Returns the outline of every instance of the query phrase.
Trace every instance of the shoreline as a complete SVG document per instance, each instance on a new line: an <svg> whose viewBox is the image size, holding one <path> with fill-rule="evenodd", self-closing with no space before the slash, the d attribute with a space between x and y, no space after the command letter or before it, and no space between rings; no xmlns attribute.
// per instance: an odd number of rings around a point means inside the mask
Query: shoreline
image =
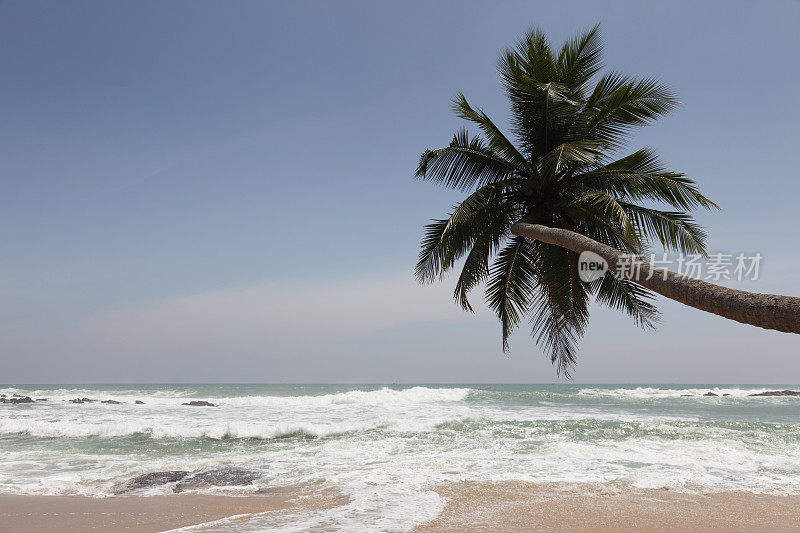
<svg viewBox="0 0 800 533"><path fill-rule="evenodd" d="M267 489L257 494L237 496L196 494L182 494L143 496L118 496L102 498L83 496L31 495L0 494L0 533L45 533L99 532L154 533L211 523L224 519L243 520L261 513L287 513L308 512L335 507L347 503L350 499L335 491L305 486L292 486Z"/></svg>
<svg viewBox="0 0 800 533"><path fill-rule="evenodd" d="M782 495L741 492L691 493L665 489L637 489L610 485L572 484L538 484L521 482L484 483L480 482L463 482L438 486L433 489L447 501L438 518L414 528L414 533L454 533L458 531L484 532L495 531L521 532L526 531L575 531L592 532L621 531L759 531L768 532L795 531L800 529L800 495Z"/></svg>
<svg viewBox="0 0 800 533"><path fill-rule="evenodd" d="M640 489L610 485L553 483L543 484L510 481L502 483L466 482L444 484L431 488L446 500L438 517L411 529L415 533L565 531L605 532L610 530L627 532L640 531L794 531L800 528L800 495L759 494L746 492L682 492L664 489ZM237 496L186 494L97 498L78 496L22 495L0 494L0 533L13 532L25 533L115 531L131 533L151 533L207 524L216 530L237 530L236 521L245 521L260 513L269 513L273 522L299 514L334 508L349 503L349 498L336 490L306 485L266 489L262 493ZM227 518L226 524L213 524Z"/></svg>

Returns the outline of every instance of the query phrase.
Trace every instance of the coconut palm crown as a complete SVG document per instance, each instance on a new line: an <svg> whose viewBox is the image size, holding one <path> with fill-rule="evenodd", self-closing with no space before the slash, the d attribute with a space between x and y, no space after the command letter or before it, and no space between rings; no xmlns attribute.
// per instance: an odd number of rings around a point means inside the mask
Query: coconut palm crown
<svg viewBox="0 0 800 533"><path fill-rule="evenodd" d="M509 227L518 221L571 230L627 253L644 254L656 242L666 250L705 255L706 232L687 213L693 209L718 207L701 193L691 179L665 168L651 149L643 148L623 156L621 152L630 133L674 109L679 102L670 90L654 79L636 79L616 72L600 73L602 48L597 26L554 50L541 30L530 30L515 48L504 51L497 66L511 109L509 139L481 109L470 105L461 92L452 99L455 114L475 125L481 134L472 137L465 128L457 132L448 146L422 153L416 177L469 193L444 219L437 219L426 225L415 275L422 283L436 280L461 264L454 295L456 302L470 312L469 290L486 283L486 302L501 322L503 351L507 350L509 335L525 316L531 321L533 338L549 355L559 372L567 374L576 361L576 344L588 324L590 296L602 304L627 312L640 327L652 328L659 317L651 291L611 273L589 284L578 278L578 254L570 250L512 234Z"/></svg>

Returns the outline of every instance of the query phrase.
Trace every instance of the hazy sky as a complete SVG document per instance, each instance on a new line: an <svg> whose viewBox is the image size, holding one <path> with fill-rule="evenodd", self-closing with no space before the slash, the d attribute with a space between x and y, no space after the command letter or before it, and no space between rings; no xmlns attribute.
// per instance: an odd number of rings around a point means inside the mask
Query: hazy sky
<svg viewBox="0 0 800 533"><path fill-rule="evenodd" d="M684 104L678 112L634 137L631 147L654 146L671 167L691 175L724 210L698 216L711 232L710 250L763 254L762 279L734 284L746 290L800 295L797 225L800 176L795 159L800 145L800 60L800 2L441 2L0 2L0 382L551 382L556 373L523 327L515 336L509 357L500 350L499 325L485 309L466 315L451 302L452 284L418 288L412 274L424 222L443 215L460 195L411 178L421 150L446 144L460 123L449 111L449 99L459 90L503 124L508 112L494 67L499 52L535 24L558 42L601 21L608 66L628 73L661 78L677 91ZM662 324L656 332L641 332L623 315L596 309L573 377L579 382L800 382L800 336L770 332L724 320L661 298Z"/></svg>

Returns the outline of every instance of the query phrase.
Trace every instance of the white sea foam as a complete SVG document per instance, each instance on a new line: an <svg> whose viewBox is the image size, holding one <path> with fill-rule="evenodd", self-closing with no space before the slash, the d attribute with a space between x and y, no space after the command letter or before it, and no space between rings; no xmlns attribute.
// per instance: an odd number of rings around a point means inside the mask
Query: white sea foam
<svg viewBox="0 0 800 533"><path fill-rule="evenodd" d="M356 390L332 394L296 396L244 396L219 398L220 402L227 405L246 406L276 406L283 407L294 406L314 408L319 408L334 405L358 405L368 407L393 406L411 406L428 403L457 402L463 401L469 395L469 389L463 388L441 388L413 387L407 389L397 390L386 388L370 391Z"/></svg>
<svg viewBox="0 0 800 533"><path fill-rule="evenodd" d="M266 406L286 407L291 406L322 407L332 405L342 405L355 404L367 406L396 405L411 405L423 403L458 402L464 400L471 391L467 388L433 388L417 386L398 390L386 387L374 390L354 390L329 394L291 396L287 395L247 395L227 396L211 390L201 398L225 405L249 407ZM91 389L87 388L29 389L12 387L0 389L0 393L10 397L15 395L36 398L46 397L51 402L63 402L78 398L89 398L95 400L113 400L131 403L137 399L144 400L145 404L174 405L174 400L186 401L199 393L190 389L179 390L174 389L164 390L140 389L127 390L123 389Z"/></svg>
<svg viewBox="0 0 800 533"><path fill-rule="evenodd" d="M770 388L762 387L745 388L713 386L709 387L681 388L664 388L646 387L624 388L583 388L578 391L579 395L594 396L602 396L635 399L684 398L688 397L709 398L706 394L711 392L719 396L727 395L739 398L747 398L751 395L777 389L774 387Z"/></svg>

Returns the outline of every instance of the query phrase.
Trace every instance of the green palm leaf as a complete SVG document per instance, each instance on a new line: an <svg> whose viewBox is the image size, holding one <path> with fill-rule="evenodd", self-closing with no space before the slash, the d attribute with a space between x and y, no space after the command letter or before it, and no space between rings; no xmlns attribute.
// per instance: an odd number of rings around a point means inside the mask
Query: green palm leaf
<svg viewBox="0 0 800 533"><path fill-rule="evenodd" d="M538 266L537 271L539 283L536 300L532 306L535 310L531 318L533 336L544 349L549 352L551 361L556 365L558 373L563 373L568 376L571 368L576 362L578 340L582 337L589 318L589 297L588 286L579 279L577 266L578 255L566 249L551 245L540 243L538 247Z"/></svg>
<svg viewBox="0 0 800 533"><path fill-rule="evenodd" d="M644 199L660 201L680 209L689 210L699 206L708 209L719 207L699 192L694 182L682 174L668 171L659 161L655 153L646 147L627 156L584 174L573 177L572 181L635 201Z"/></svg>
<svg viewBox="0 0 800 533"><path fill-rule="evenodd" d="M619 146L625 135L629 134L633 127L645 125L676 108L679 102L670 89L653 79L638 80L612 71L602 77L586 104L581 121L585 135L607 143L609 147Z"/></svg>
<svg viewBox="0 0 800 533"><path fill-rule="evenodd" d="M415 269L417 279L423 283L440 279L454 264L457 260L470 250L476 240L499 219L505 220L509 226L515 213L513 204L505 201L502 193L506 183L489 184L476 191L455 207L447 219L436 219L426 226L418 262Z"/></svg>
<svg viewBox="0 0 800 533"><path fill-rule="evenodd" d="M619 202L630 218L645 236L657 239L664 248L673 250L687 254L699 254L707 256L705 244L707 237L705 230L693 221L691 216L683 212L673 212L656 210L624 202Z"/></svg>
<svg viewBox="0 0 800 533"><path fill-rule="evenodd" d="M533 251L534 244L523 238L517 237L500 251L491 269L490 276L487 283L486 300L490 308L495 311L501 323L502 337L502 344L504 351L508 349L508 339L510 334L528 308L529 303L534 294L537 272L535 268Z"/></svg>
<svg viewBox="0 0 800 533"><path fill-rule="evenodd" d="M619 226L622 239L635 244L640 244L641 240L640 233L637 231L639 226L634 224L628 212L619 201L610 195L601 191L593 190L586 190L574 201L574 206L578 209L597 218L610 220Z"/></svg>
<svg viewBox="0 0 800 533"><path fill-rule="evenodd" d="M602 45L599 38L599 23L578 37L568 41L562 47L556 62L558 70L559 77L577 98L583 96L586 85L601 68L602 52Z"/></svg>
<svg viewBox="0 0 800 533"><path fill-rule="evenodd" d="M421 155L416 173L417 178L442 184L448 187L460 190L469 190L474 187L484 185L510 176L513 172L514 168L512 164L505 160L485 145L481 139L477 137L470 139L466 130L462 129L454 137L451 144L447 147L436 150L427 150Z"/></svg>
<svg viewBox="0 0 800 533"><path fill-rule="evenodd" d="M613 309L624 311L633 318L636 324L646 329L653 329L659 317L657 308L652 302L655 296L652 292L636 284L607 272L606 275L592 283L592 288L597 302L605 305Z"/></svg>
<svg viewBox="0 0 800 533"><path fill-rule="evenodd" d="M489 276L489 259L502 243L513 220L503 216L499 216L491 222L484 232L476 239L471 250L467 255L455 288L454 297L457 303L465 310L473 312L473 308L468 300L468 293Z"/></svg>
<svg viewBox="0 0 800 533"><path fill-rule="evenodd" d="M529 168L529 163L525 158L481 109L474 109L471 107L463 94L459 92L453 100L453 109L457 116L461 118L477 124L488 140L489 147L492 151L502 155L510 166L515 166L522 170Z"/></svg>

